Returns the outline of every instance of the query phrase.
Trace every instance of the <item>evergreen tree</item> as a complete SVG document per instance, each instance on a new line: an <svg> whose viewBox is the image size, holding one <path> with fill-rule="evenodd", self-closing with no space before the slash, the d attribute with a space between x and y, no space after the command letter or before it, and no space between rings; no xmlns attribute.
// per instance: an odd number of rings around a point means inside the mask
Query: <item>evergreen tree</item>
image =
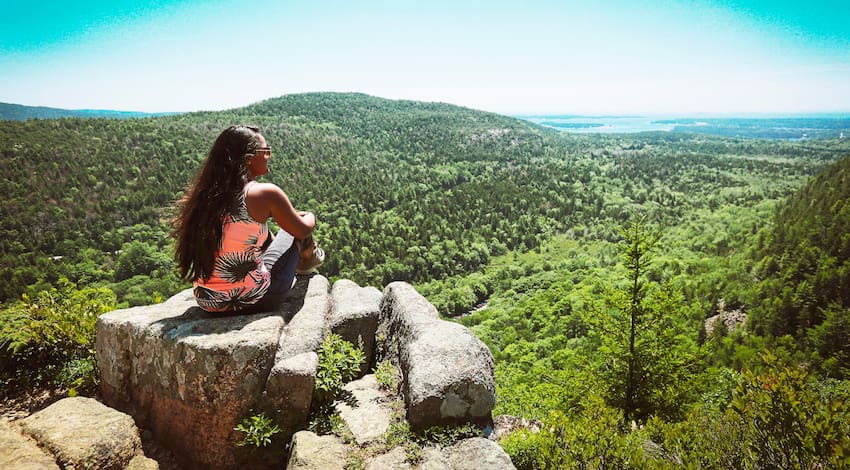
<svg viewBox="0 0 850 470"><path fill-rule="evenodd" d="M652 415L676 416L681 412L682 398L687 389L686 384L695 372L698 360L693 340L684 334L682 315L682 298L670 286L648 281L647 276L654 250L659 246L660 234L649 228L643 218L629 223L620 231L623 238L621 249L626 271L626 283L619 289L611 292L605 300L605 305L595 321L595 329L600 339L601 375L607 386L609 404L622 410L625 423L642 420Z"/></svg>

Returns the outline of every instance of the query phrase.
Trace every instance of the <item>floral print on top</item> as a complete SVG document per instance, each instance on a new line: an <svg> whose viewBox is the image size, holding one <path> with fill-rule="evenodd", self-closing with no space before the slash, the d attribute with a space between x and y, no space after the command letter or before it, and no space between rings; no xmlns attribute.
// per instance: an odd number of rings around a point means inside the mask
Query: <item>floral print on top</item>
<svg viewBox="0 0 850 470"><path fill-rule="evenodd" d="M221 249L215 254L215 265L212 276L208 280L199 279L194 282L194 296L199 306L206 311L214 312L237 311L251 306L259 301L266 293L270 285L270 274L262 261L262 246L269 235L267 223L259 223L249 215L245 201L244 190L235 206L224 220Z"/></svg>

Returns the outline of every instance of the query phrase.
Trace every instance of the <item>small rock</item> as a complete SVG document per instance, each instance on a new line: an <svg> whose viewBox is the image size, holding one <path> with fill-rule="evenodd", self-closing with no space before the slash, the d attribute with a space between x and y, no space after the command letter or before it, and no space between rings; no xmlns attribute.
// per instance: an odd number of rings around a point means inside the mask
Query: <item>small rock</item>
<svg viewBox="0 0 850 470"><path fill-rule="evenodd" d="M141 453L141 442L138 430L132 418L125 414L107 407L94 399L83 397L65 398L19 422L23 431L52 453L59 464L67 468L123 469L137 454Z"/></svg>
<svg viewBox="0 0 850 470"><path fill-rule="evenodd" d="M365 470L406 470L414 468L410 463L406 461L407 458L406 453L403 447L397 447L386 453L375 457L374 457L366 462Z"/></svg>
<svg viewBox="0 0 850 470"><path fill-rule="evenodd" d="M291 470L344 470L345 463L346 447L338 437L329 435L319 436L309 431L299 431L293 437L291 454L286 469Z"/></svg>
<svg viewBox="0 0 850 470"><path fill-rule="evenodd" d="M142 455L138 455L132 459L124 470L159 470L160 468L158 462Z"/></svg>
<svg viewBox="0 0 850 470"><path fill-rule="evenodd" d="M373 442L385 433L390 424L392 411L387 403L389 398L387 394L381 390L373 374L365 376L361 379L353 381L345 385L344 390L350 394L347 400L339 401L335 404L340 416L354 436L356 442L361 446Z"/></svg>
<svg viewBox="0 0 850 470"><path fill-rule="evenodd" d="M447 459L439 449L434 447L428 447L423 450L423 461L419 466L419 470L445 470L450 468Z"/></svg>
<svg viewBox="0 0 850 470"><path fill-rule="evenodd" d="M477 470L481 469L496 470L516 470L516 468L505 451L496 443L484 438L477 437L463 440L443 450L449 463L449 467L453 470Z"/></svg>
<svg viewBox="0 0 850 470"><path fill-rule="evenodd" d="M412 464L407 461L407 454L404 447L397 447L386 453L375 457L366 462L365 470L406 470L410 469L427 470L452 470L445 457L438 448L428 447L422 450L422 461L416 464Z"/></svg>

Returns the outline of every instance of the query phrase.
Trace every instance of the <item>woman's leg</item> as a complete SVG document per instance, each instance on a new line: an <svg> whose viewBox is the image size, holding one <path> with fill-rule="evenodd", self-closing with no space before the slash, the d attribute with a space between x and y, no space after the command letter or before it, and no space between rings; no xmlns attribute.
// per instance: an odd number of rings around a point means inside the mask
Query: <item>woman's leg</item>
<svg viewBox="0 0 850 470"><path fill-rule="evenodd" d="M267 292L257 305L258 311L266 311L275 309L285 300L294 282L296 271L296 267L300 258L300 249L301 243L288 233L281 229L263 254L262 260L271 274L271 282Z"/></svg>

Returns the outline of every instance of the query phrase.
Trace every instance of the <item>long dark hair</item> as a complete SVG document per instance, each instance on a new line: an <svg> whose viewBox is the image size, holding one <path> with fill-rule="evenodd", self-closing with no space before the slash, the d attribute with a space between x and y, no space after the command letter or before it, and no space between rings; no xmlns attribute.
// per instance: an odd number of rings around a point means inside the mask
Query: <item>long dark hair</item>
<svg viewBox="0 0 850 470"><path fill-rule="evenodd" d="M172 223L174 228L173 235L176 239L175 256L182 278L186 280L208 279L212 276L216 252L220 249L223 229L222 222L238 200L248 179L246 160L259 146L259 127L238 125L229 127L218 136L207 155L206 159L183 197L178 203L178 214Z"/></svg>

